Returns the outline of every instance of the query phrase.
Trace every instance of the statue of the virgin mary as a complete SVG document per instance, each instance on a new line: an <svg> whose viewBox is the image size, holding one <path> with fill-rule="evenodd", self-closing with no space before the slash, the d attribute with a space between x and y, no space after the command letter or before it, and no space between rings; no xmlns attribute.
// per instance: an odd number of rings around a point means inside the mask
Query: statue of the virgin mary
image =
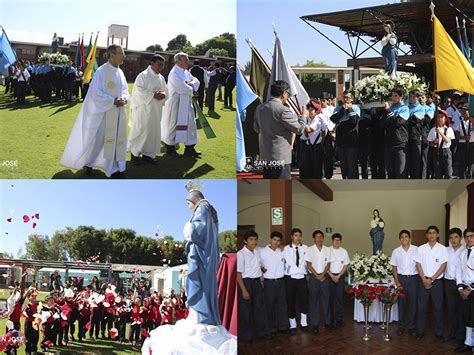
<svg viewBox="0 0 474 355"><path fill-rule="evenodd" d="M217 271L220 259L220 254L217 213L213 206L207 201L197 185L190 182L186 186L188 193L186 200L188 207L193 210L192 218L185 224L183 232L186 243L186 249L188 268L186 283L187 303L189 314L187 318L177 321L175 325L165 325L154 329L144 343L142 349L142 354L146 355L171 354L177 355L194 354L237 354L237 340L221 324L218 306L218 296Z"/></svg>
<svg viewBox="0 0 474 355"><path fill-rule="evenodd" d="M382 50L382 54L384 59L384 68L386 73L393 77L396 76L397 62L397 46L398 40L396 35L393 31L392 24L388 23L384 23L384 30L385 34L381 41L383 46Z"/></svg>
<svg viewBox="0 0 474 355"><path fill-rule="evenodd" d="M372 240L373 251L374 256L378 251L382 251L384 236L384 229L385 225L384 221L380 216L379 209L373 209L373 217L370 223L371 228L369 233Z"/></svg>

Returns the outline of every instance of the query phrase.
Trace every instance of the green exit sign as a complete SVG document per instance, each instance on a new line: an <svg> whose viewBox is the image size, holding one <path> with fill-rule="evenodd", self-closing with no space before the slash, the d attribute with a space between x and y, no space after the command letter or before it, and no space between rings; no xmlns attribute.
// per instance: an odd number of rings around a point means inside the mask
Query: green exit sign
<svg viewBox="0 0 474 355"><path fill-rule="evenodd" d="M283 209L282 207L278 207L276 208L272 208L271 211L272 225L283 225Z"/></svg>

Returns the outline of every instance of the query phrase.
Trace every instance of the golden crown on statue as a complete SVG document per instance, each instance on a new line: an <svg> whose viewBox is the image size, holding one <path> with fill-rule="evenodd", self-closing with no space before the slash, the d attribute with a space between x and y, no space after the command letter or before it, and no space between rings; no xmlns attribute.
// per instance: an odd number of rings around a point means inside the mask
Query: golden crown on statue
<svg viewBox="0 0 474 355"><path fill-rule="evenodd" d="M203 188L204 187L202 182L196 182L189 180L185 185L186 190L189 192L197 190L197 191L201 191Z"/></svg>

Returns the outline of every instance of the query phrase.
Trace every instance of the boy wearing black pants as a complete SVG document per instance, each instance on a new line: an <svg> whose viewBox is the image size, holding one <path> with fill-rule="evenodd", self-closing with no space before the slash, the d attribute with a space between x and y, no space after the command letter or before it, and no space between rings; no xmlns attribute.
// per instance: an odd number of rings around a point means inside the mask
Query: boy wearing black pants
<svg viewBox="0 0 474 355"><path fill-rule="evenodd" d="M445 123L448 117L447 111L442 110L438 110L435 115L436 119L436 126L431 129L427 139L431 146L431 154L435 178L440 179L451 179L453 174L452 153L450 148L452 139L454 139L454 132L451 127L447 127Z"/></svg>
<svg viewBox="0 0 474 355"><path fill-rule="evenodd" d="M238 286L239 314L239 335L246 344L250 344L255 332L257 339L264 338L264 326L262 314L262 293L261 278L262 274L260 257L257 248L258 234L254 231L247 231L244 236L246 245L237 253L237 280ZM252 315L255 326L253 331L250 320Z"/></svg>

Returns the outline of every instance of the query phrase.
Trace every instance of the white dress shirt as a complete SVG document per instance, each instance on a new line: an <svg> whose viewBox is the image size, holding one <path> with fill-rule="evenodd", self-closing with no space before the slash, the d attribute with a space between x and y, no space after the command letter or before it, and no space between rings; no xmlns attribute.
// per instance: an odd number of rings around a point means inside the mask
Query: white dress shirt
<svg viewBox="0 0 474 355"><path fill-rule="evenodd" d="M324 272L327 264L334 261L334 256L333 256L330 248L323 245L320 251L317 246L313 245L308 248L306 255L305 260L312 263L312 267L315 269L316 273L320 274Z"/></svg>
<svg viewBox="0 0 474 355"><path fill-rule="evenodd" d="M330 249L333 256L333 260L330 265L329 269L332 274L336 275L340 273L344 267L345 266L349 265L350 261L349 256L346 249L340 247L336 249L332 246L328 248Z"/></svg>
<svg viewBox="0 0 474 355"><path fill-rule="evenodd" d="M464 120L459 120L457 123L453 124L453 128L456 132L457 130L461 136L469 136L470 138L469 142L474 142L474 127L470 120L466 120L462 119ZM466 141L465 139L461 138L459 140L460 143L465 143Z"/></svg>
<svg viewBox="0 0 474 355"><path fill-rule="evenodd" d="M286 263L285 275L289 276L294 279L300 279L304 278L307 273L305 257L308 248L305 244L297 245L291 244L284 247L284 255ZM296 251L298 247L299 259L299 266L296 266Z"/></svg>
<svg viewBox="0 0 474 355"><path fill-rule="evenodd" d="M237 252L237 272L240 272L242 274L242 278L258 278L262 276L260 257L257 248L252 253L245 245L242 249Z"/></svg>
<svg viewBox="0 0 474 355"><path fill-rule="evenodd" d="M283 251L279 248L273 250L269 244L265 247L259 249L260 260L261 262L261 266L267 270L263 275L265 279L276 279L283 278L285 273L285 260Z"/></svg>
<svg viewBox="0 0 474 355"><path fill-rule="evenodd" d="M309 140L311 144L318 144L322 143L324 132L327 128L325 122L323 114L320 114L311 120L308 116L307 122L308 126L314 130L309 135Z"/></svg>
<svg viewBox="0 0 474 355"><path fill-rule="evenodd" d="M23 81L27 82L30 77L30 74L27 69L22 70L24 71L17 70L16 74L15 75L18 79L18 81Z"/></svg>
<svg viewBox="0 0 474 355"><path fill-rule="evenodd" d="M447 247L448 259L444 277L446 278L444 279L455 280L456 278L456 269L458 268L459 262L459 257L462 252L466 248L462 245L455 251L452 246Z"/></svg>
<svg viewBox="0 0 474 355"><path fill-rule="evenodd" d="M458 109L453 107L454 106L449 106L446 111L447 111L448 115L448 117L450 117L453 123L453 124L457 124L459 122L460 118L460 113Z"/></svg>
<svg viewBox="0 0 474 355"><path fill-rule="evenodd" d="M472 288L470 285L474 284L474 248L471 252L468 259L468 249L464 249L459 256L458 268L456 270L456 283L458 286L462 284L463 285L468 286Z"/></svg>
<svg viewBox="0 0 474 355"><path fill-rule="evenodd" d="M433 127L429 132L427 139L428 142L433 142L437 140L438 140L438 147L442 147L443 149L448 148L451 146L451 142L447 143L442 139L441 135L436 133L436 127ZM442 129L443 134L452 139L455 139L454 130L450 127L443 126ZM446 127L446 133L444 133L445 129Z"/></svg>
<svg viewBox="0 0 474 355"><path fill-rule="evenodd" d="M326 126L329 131L333 131L335 128L335 123L333 123L330 119L331 115L332 116L334 109L334 107L332 106L328 106L324 108L322 108L322 113L324 117Z"/></svg>
<svg viewBox="0 0 474 355"><path fill-rule="evenodd" d="M432 248L426 243L418 247L418 252L415 259L416 262L421 264L425 277L432 277L438 270L442 264L448 261L448 255L446 247L437 242ZM445 273L441 273L438 278L439 279L443 278L444 274Z"/></svg>
<svg viewBox="0 0 474 355"><path fill-rule="evenodd" d="M397 267L397 273L400 275L417 275L418 271L416 265L416 259L418 251L418 246L410 245L407 251L400 245L400 246L394 249L391 256L390 264Z"/></svg>

